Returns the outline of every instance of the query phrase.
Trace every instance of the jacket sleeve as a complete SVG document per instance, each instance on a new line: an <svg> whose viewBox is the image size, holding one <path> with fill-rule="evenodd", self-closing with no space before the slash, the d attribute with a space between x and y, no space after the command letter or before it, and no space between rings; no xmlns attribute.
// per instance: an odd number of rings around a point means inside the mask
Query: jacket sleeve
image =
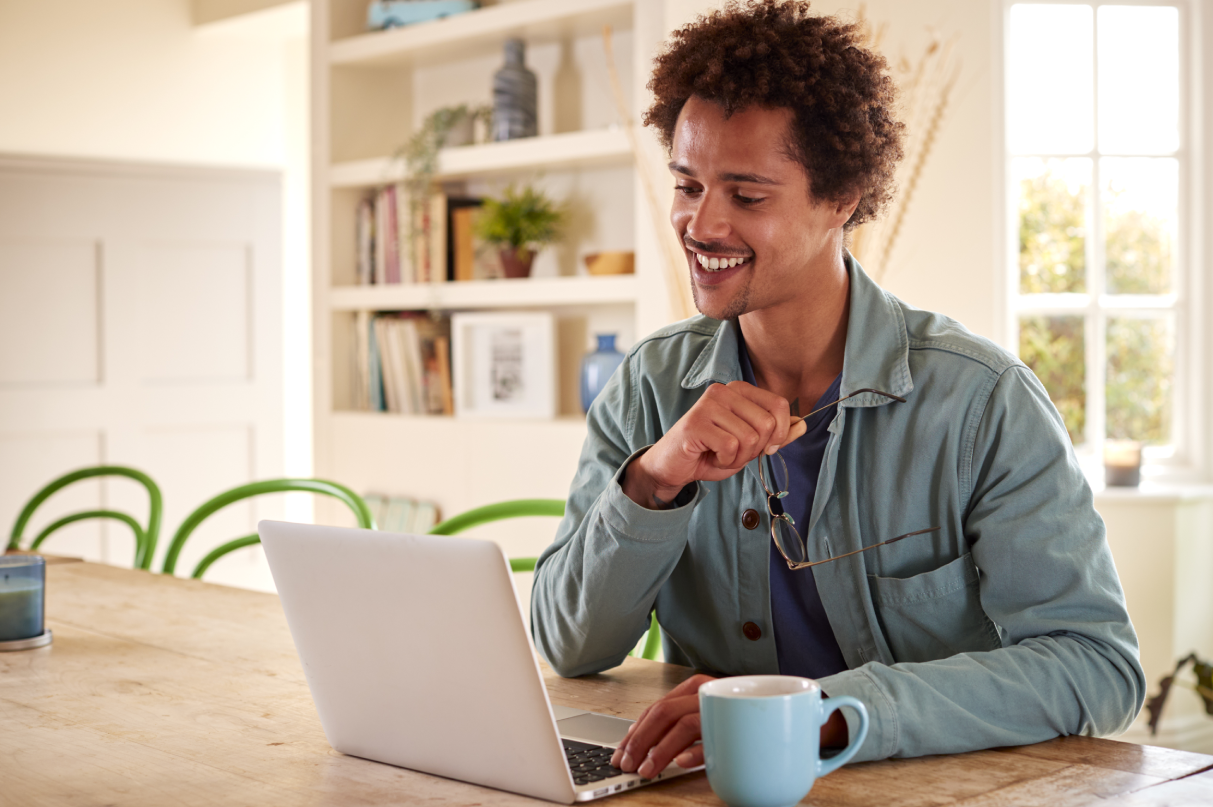
<svg viewBox="0 0 1213 807"><path fill-rule="evenodd" d="M997 381L975 431L971 464L972 492L963 524L978 572L982 608L999 629L1002 648L920 663L869 664L821 680L821 687L831 695L852 695L866 703L872 728L856 759L917 756L1033 743L1068 734L1105 735L1125 731L1142 707L1146 685L1134 632L1100 517L1094 510L1091 492L1079 468L1063 424L1040 382L1021 364L1006 370ZM847 713L850 731L857 731L858 719Z"/></svg>
<svg viewBox="0 0 1213 807"><path fill-rule="evenodd" d="M536 648L558 674L569 678L619 666L649 626L656 595L677 564L687 542L691 513L703 494L698 483L685 488L674 508L660 512L643 508L625 495L619 483L629 462L649 447L636 425L638 406L632 356L628 358L596 399L587 416L588 432L556 538L538 559L531 601L531 628Z"/></svg>

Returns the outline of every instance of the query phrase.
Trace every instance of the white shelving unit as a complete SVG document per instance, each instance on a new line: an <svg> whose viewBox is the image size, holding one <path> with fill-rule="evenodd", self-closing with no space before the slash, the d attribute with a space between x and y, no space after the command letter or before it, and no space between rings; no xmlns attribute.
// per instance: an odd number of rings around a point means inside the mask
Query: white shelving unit
<svg viewBox="0 0 1213 807"><path fill-rule="evenodd" d="M590 349L595 331L619 331L623 346L669 321L668 308L652 228L627 135L615 113L602 46L602 26L610 26L626 93L641 100L653 53L665 32L663 0L507 0L452 18L383 32L364 31L366 0L314 0L312 4L313 232L316 474L343 482L361 492L377 491L435 500L447 515L487 502L511 498L565 497L586 431L576 396L579 359ZM490 102L492 74L501 65L504 40L518 36L528 43L527 63L540 80L540 137L447 149L440 152L438 178L484 196L511 182L533 182L571 205L570 236L541 255L532 279L367 286L355 285L354 212L360 199L376 187L403 179L403 166L390 158L423 118L441 105ZM468 421L353 411L353 322L360 311L422 310L426 311L493 310L551 310L558 319L560 416L550 421ZM608 248L636 251L636 275L593 278L584 272L583 255ZM554 523L493 532L510 554L535 554L549 540ZM321 508L317 516L340 524L340 511ZM639 118L638 101L632 100L632 118Z"/></svg>
<svg viewBox="0 0 1213 807"><path fill-rule="evenodd" d="M632 152L624 132L618 128L551 135L512 141L444 149L439 152L437 180L464 179L475 176L496 176L536 170L571 170L612 166L626 166L632 162ZM335 164L329 170L330 188L351 188L370 187L398 181L405 177L401 161L388 159L367 159Z"/></svg>

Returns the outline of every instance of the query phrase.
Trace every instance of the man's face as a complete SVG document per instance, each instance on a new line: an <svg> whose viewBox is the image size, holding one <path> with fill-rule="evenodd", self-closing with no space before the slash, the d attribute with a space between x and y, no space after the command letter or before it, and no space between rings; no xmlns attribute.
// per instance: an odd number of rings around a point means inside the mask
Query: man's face
<svg viewBox="0 0 1213 807"><path fill-rule="evenodd" d="M795 303L800 298L813 293L813 273L834 266L841 249L841 228L853 208L812 199L806 170L786 153L793 113L788 109L749 108L726 119L722 107L692 95L682 109L673 136L670 169L677 183L670 221L685 248L696 306L701 313L716 319L732 319L749 312Z"/></svg>

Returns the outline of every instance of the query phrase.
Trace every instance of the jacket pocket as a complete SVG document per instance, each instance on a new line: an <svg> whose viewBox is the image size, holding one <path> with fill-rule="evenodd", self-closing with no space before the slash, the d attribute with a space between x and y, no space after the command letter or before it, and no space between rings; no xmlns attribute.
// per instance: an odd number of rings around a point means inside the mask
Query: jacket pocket
<svg viewBox="0 0 1213 807"><path fill-rule="evenodd" d="M1001 646L996 627L981 608L979 590L979 572L969 552L939 568L904 579L868 575L869 583L881 628L896 662L920 662L944 658L963 652L990 650Z"/></svg>

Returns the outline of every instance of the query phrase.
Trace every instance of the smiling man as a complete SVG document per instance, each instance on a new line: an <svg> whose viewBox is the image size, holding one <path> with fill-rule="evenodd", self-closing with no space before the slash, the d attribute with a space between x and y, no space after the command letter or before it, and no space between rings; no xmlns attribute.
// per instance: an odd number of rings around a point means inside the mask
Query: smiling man
<svg viewBox="0 0 1213 807"><path fill-rule="evenodd" d="M878 214L888 199L903 129L891 115L894 92L883 58L860 47L855 27L808 13L806 2L734 3L678 31L658 59L650 86L656 98L646 117L667 146L676 193L670 221L683 243L699 316L641 339L590 410L585 445L556 540L539 560L531 606L536 646L559 673L573 677L618 666L643 633L654 607L663 630L666 659L703 671L648 709L615 754L615 765L650 777L673 761L688 767L702 762L696 687L712 675L779 673L815 677L828 695L854 695L866 704L873 723L857 759L944 753L1040 741L1062 734L1109 734L1126 729L1145 696L1137 644L1104 534L1061 420L1035 376L1013 356L946 317L912 308L875 286L845 249L845 232ZM823 729L823 745L842 745L853 727L837 714Z"/></svg>

